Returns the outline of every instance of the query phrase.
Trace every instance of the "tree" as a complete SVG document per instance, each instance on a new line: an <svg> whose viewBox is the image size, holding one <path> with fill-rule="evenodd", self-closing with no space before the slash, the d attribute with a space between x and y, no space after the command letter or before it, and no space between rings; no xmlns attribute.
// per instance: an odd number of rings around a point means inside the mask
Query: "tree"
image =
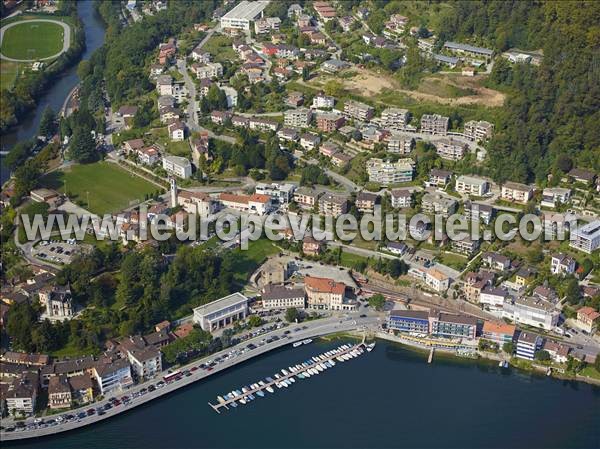
<svg viewBox="0 0 600 449"><path fill-rule="evenodd" d="M285 316L285 320L289 322L294 322L298 319L299 315L299 313L297 309L293 307L286 309Z"/></svg>
<svg viewBox="0 0 600 449"><path fill-rule="evenodd" d="M261 326L263 322L262 318L257 315L251 315L248 319L248 325L251 327L256 327Z"/></svg>
<svg viewBox="0 0 600 449"><path fill-rule="evenodd" d="M375 294L369 298L369 306L379 311L383 310L386 301L384 296L381 294Z"/></svg>
<svg viewBox="0 0 600 449"><path fill-rule="evenodd" d="M302 78L305 82L306 81L310 79L310 71L308 67L309 66L304 66L302 70Z"/></svg>
<svg viewBox="0 0 600 449"><path fill-rule="evenodd" d="M503 344L502 348L504 352L510 355L511 355L514 353L515 349L514 344L511 342L507 342Z"/></svg>
<svg viewBox="0 0 600 449"><path fill-rule="evenodd" d="M56 120L56 116L54 112L50 106L47 106L44 110L41 118L38 135L46 137L53 136L57 129Z"/></svg>
<svg viewBox="0 0 600 449"><path fill-rule="evenodd" d="M536 360L543 362L549 361L551 358L551 357L548 351L544 350L541 350L536 352L535 357Z"/></svg>
<svg viewBox="0 0 600 449"><path fill-rule="evenodd" d="M75 128L69 147L69 154L72 160L81 163L87 163L95 161L97 158L96 146L95 141L91 134L91 129L85 126Z"/></svg>

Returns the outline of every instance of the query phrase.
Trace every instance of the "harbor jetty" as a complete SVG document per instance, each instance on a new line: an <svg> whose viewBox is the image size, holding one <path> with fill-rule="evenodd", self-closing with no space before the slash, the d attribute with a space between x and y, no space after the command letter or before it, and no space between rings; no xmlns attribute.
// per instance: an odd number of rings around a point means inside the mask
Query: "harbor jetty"
<svg viewBox="0 0 600 449"><path fill-rule="evenodd" d="M244 405L258 398L266 396L265 392L271 394L277 389L287 388L292 385L298 380L306 379L312 376L318 375L337 364L350 360L370 351L375 347L375 343L367 344L363 342L354 345L348 344L342 345L334 349L310 358L310 359L284 369L272 376L217 397L217 404L208 403L217 413L221 413L222 409L228 410L230 407L234 408L241 404Z"/></svg>

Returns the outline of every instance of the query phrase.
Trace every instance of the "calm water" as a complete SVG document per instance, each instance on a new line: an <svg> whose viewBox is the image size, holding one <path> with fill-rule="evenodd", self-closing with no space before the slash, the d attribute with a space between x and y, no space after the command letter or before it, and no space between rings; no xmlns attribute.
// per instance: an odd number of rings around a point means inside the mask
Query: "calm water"
<svg viewBox="0 0 600 449"><path fill-rule="evenodd" d="M202 381L170 396L87 429L41 440L34 444L3 444L4 448L68 449L120 448L341 448L442 447L446 448L501 447L505 448L600 447L600 389L579 383L570 383L511 371L502 375L494 365L437 358L431 366L426 363L426 355L414 353L396 345L380 341L374 351L350 362L341 364L321 375L304 380L249 404L217 415L207 404L218 395L273 374L277 370L302 361L340 343L322 343L278 350L233 369L210 380Z"/></svg>
<svg viewBox="0 0 600 449"><path fill-rule="evenodd" d="M10 133L1 136L0 146L2 150L7 150L17 142L36 137L43 110L49 105L56 113L60 110L69 92L78 84L79 80L76 72L77 64L75 64L52 82L48 90L38 101L37 107ZM78 13L83 23L86 37L86 48L82 56L83 59L88 59L95 50L103 44L105 31L103 22L96 13L91 0L79 0ZM1 183L5 182L9 175L8 171L3 168L1 172Z"/></svg>

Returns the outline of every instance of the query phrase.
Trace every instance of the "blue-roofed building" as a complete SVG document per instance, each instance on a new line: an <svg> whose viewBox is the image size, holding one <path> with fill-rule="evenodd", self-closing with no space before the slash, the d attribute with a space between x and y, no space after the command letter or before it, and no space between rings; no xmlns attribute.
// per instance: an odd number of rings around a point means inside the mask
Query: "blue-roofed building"
<svg viewBox="0 0 600 449"><path fill-rule="evenodd" d="M428 334L429 332L429 315L427 311L407 310L394 310L390 312L388 320L388 329L404 332L410 332Z"/></svg>

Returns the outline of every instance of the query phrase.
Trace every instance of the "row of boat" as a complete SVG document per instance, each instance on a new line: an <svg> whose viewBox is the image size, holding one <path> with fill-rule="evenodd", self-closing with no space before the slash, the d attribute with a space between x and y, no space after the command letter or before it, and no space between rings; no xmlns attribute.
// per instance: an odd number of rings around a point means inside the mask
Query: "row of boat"
<svg viewBox="0 0 600 449"><path fill-rule="evenodd" d="M276 389L288 388L298 380L306 379L310 377L318 375L328 369L332 368L338 363L342 363L362 355L365 351L370 352L375 347L375 343L367 344L362 343L354 346L347 344L342 345L334 349L310 358L303 362L281 370L273 375L250 385L232 391L224 395L217 397L219 405L236 407L240 404L244 405L258 398L265 396L265 391L270 394L274 393Z"/></svg>
<svg viewBox="0 0 600 449"><path fill-rule="evenodd" d="M311 339L305 339L305 340L294 342L293 345L294 348L298 347L302 345L310 344L313 340Z"/></svg>

